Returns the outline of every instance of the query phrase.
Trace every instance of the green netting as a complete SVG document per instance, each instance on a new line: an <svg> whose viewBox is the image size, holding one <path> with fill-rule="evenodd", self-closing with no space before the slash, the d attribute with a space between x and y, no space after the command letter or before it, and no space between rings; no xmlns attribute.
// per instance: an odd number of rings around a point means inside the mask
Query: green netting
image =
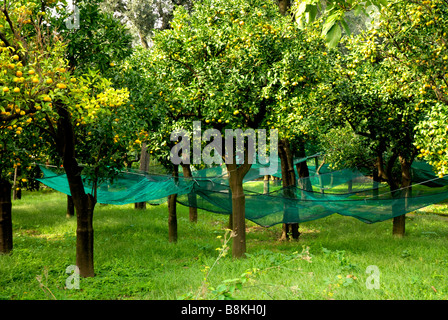
<svg viewBox="0 0 448 320"><path fill-rule="evenodd" d="M322 218L335 213L356 218L366 223L380 222L418 209L448 199L448 178L438 178L427 163L415 162L412 167L413 187L391 192L388 186L374 181L369 177L354 169L332 171L327 167L319 174L315 174L315 168L310 167L310 177L298 179L297 187L284 188L276 181L263 181L259 169L264 165L254 164L246 176L244 182L246 198L246 218L262 226L268 227L280 223L299 223ZM228 172L224 166L192 171L193 178L174 178L167 175L150 174L139 172L122 172L112 180L106 180L99 184L97 198L99 203L120 205L130 203L143 202L164 203L169 194L178 194L177 201L182 205L195 207L221 214L230 214L232 210L231 194L228 182ZM64 173L41 167L44 177L38 180L51 188L70 195L67 179ZM85 179L85 188L87 193L92 193L92 185ZM296 164L307 159L296 159ZM279 174L280 166L274 176ZM269 187L266 193L266 183Z"/></svg>
<svg viewBox="0 0 448 320"><path fill-rule="evenodd" d="M193 187L194 181L184 179L180 179L176 182L172 177L165 175L151 175L142 173L122 172L112 180L106 180L98 184L97 193L97 199L98 203L120 205L139 202L151 202L156 203L161 201L165 202L168 195L173 194L182 194L191 192ZM66 175L63 173L58 173L43 166L39 166L45 176L37 180L49 187L68 195L71 195ZM85 192L93 195L92 185L87 179L84 179Z"/></svg>

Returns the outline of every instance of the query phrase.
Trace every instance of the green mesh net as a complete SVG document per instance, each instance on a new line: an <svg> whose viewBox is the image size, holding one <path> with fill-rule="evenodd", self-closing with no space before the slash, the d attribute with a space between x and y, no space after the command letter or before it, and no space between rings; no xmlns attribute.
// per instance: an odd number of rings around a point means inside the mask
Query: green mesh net
<svg viewBox="0 0 448 320"><path fill-rule="evenodd" d="M244 186L246 198L246 219L262 226L268 227L281 223L299 223L319 219L335 213L356 218L366 223L373 223L387 220L448 199L448 178L440 178L435 175L430 165L423 162L414 162L411 170L413 182L412 187L391 192L386 184L376 182L370 177L355 169L348 169L333 171L327 166L321 167L318 175L314 166L309 167L310 177L298 179L296 187L283 188L280 180L264 180L260 172L261 164L253 164L244 180ZM216 167L193 171L192 178L184 178L181 173L177 180L168 175L147 173L135 171L122 172L112 180L106 180L100 183L97 190L97 199L98 203L118 205L140 202L163 203L169 194L177 194L177 203L220 214L230 214L232 210L231 194L225 165ZM66 194L71 195L65 173L40 165L44 177L38 180L49 187ZM87 193L92 193L92 185L85 179L85 188ZM278 171L271 176L281 178L280 164ZM304 158L295 160L295 164L308 159Z"/></svg>

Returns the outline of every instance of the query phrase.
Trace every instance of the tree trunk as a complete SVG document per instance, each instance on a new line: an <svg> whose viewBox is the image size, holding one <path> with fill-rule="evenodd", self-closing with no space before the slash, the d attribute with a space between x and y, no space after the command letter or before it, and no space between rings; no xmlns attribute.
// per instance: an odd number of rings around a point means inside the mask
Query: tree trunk
<svg viewBox="0 0 448 320"><path fill-rule="evenodd" d="M268 194L269 192L269 185L270 175L265 175L263 179L264 185L263 190L263 194Z"/></svg>
<svg viewBox="0 0 448 320"><path fill-rule="evenodd" d="M232 211L229 215L228 225L228 229L233 230L233 216ZM228 198L230 205L232 202L232 193L230 188L229 187L228 195L229 199Z"/></svg>
<svg viewBox="0 0 448 320"><path fill-rule="evenodd" d="M16 187L14 188L13 189L13 199L16 200L21 200L22 190L20 187Z"/></svg>
<svg viewBox="0 0 448 320"><path fill-rule="evenodd" d="M76 264L82 277L94 277L94 243L93 220L93 214L96 201L96 196L90 194L86 194L83 183L81 173L82 169L78 164L76 159L75 144L75 137L69 112L62 106L55 103L59 116L57 130L56 143L58 151L63 161L63 165L67 178L77 217L77 227L76 232L77 236L76 243ZM53 126L50 121L49 125Z"/></svg>
<svg viewBox="0 0 448 320"><path fill-rule="evenodd" d="M13 192L13 200L20 200L21 198L21 190L19 186L18 180L18 176L21 174L20 171L19 167L16 167L14 173L13 188L12 186Z"/></svg>
<svg viewBox="0 0 448 320"><path fill-rule="evenodd" d="M192 194L188 194L189 212L189 218L190 222L197 222L197 200L196 195L197 194L193 193ZM183 174L184 178L191 178L192 176L191 169L189 164L182 164L182 166Z"/></svg>
<svg viewBox="0 0 448 320"><path fill-rule="evenodd" d="M233 214L231 213L229 214L228 225L228 229L233 230Z"/></svg>
<svg viewBox="0 0 448 320"><path fill-rule="evenodd" d="M400 155L399 159L401 167L401 175L402 173L401 182L401 189L398 195L405 200L400 201L401 209L407 210L407 206L408 198L411 197L412 191L411 187L412 183L411 174L411 165L412 161L408 161L408 160L401 156ZM397 237L404 237L405 233L405 222L406 218L405 214L398 216L393 218L393 235Z"/></svg>
<svg viewBox="0 0 448 320"><path fill-rule="evenodd" d="M168 210L169 214L168 218L169 232L169 242L173 242L176 243L177 241L178 236L177 219L177 208L176 204L177 194L173 194L168 196Z"/></svg>
<svg viewBox="0 0 448 320"><path fill-rule="evenodd" d="M75 209L73 199L70 195L67 195L67 210L66 217L69 218L73 217L75 214Z"/></svg>
<svg viewBox="0 0 448 320"><path fill-rule="evenodd" d="M143 142L142 145L140 159L140 163L139 170L142 171L147 172L149 169L149 164L150 158L148 153L147 150L146 142ZM146 209L146 202L140 202L134 204L135 209Z"/></svg>
<svg viewBox="0 0 448 320"><path fill-rule="evenodd" d="M11 191L12 187L10 183L6 180L0 180L0 254L6 254L11 252L13 248L12 218L12 212Z"/></svg>
<svg viewBox="0 0 448 320"><path fill-rule="evenodd" d="M238 173L238 171L230 172L229 182L232 195L232 226L234 234L232 249L232 254L234 258L242 258L246 251L246 241L245 208L245 196L243 188L243 178L245 177Z"/></svg>
<svg viewBox="0 0 448 320"><path fill-rule="evenodd" d="M226 163L227 171L229 175L229 183L232 202L232 229L233 233L232 256L235 258L240 258L244 257L246 250L246 235L245 212L245 195L243 187L243 179L251 167L251 163L249 163L249 158L248 149L245 147L244 154L244 163L239 166L236 164L235 153L234 154L232 163Z"/></svg>
<svg viewBox="0 0 448 320"><path fill-rule="evenodd" d="M291 0L278 0L278 2L279 10L282 15L286 15L290 9L291 5Z"/></svg>
<svg viewBox="0 0 448 320"><path fill-rule="evenodd" d="M76 197L73 198L77 214L77 227L76 232L77 236L76 243L76 264L78 267L80 272L80 276L85 277L94 277L94 241L93 218L93 214L96 201L94 197L90 194L84 194L80 201L75 201Z"/></svg>
<svg viewBox="0 0 448 320"><path fill-rule="evenodd" d="M376 168L374 168L373 171L373 189L372 193L373 197L372 199L378 199L379 193L379 189L378 191L380 180L380 178L378 173L378 169Z"/></svg>
<svg viewBox="0 0 448 320"><path fill-rule="evenodd" d="M315 157L315 170L316 175L318 175L319 184L320 188L320 193L324 194L324 189L322 177L320 175L320 171L322 167L324 164L324 162L323 162L319 165L318 157Z"/></svg>
<svg viewBox="0 0 448 320"><path fill-rule="evenodd" d="M169 216L168 214L169 238L169 242L173 242L176 243L177 241L178 236L177 219L177 207L176 202L177 198L177 194L173 194L168 196L168 210ZM173 175L173 176L177 184L178 172L178 166L174 164Z"/></svg>
<svg viewBox="0 0 448 320"><path fill-rule="evenodd" d="M313 191L312 185L310 180L309 177L309 169L306 161L303 161L296 164L296 167L298 175L298 181L300 181L300 183L299 187L304 190L307 191ZM298 149L298 157L302 158L306 157L304 141L300 141Z"/></svg>
<svg viewBox="0 0 448 320"><path fill-rule="evenodd" d="M293 158L291 150L290 151L289 141L285 139L279 140L279 156L281 161L282 183L284 190L284 195L292 199L296 198L295 191L293 188L296 184L293 162ZM286 222L290 219L289 215L297 215L296 208L286 205L285 209L284 218L285 222L282 226L282 234L280 240L288 240L291 233L293 239L298 239L300 234L298 230L299 230L299 223L290 223Z"/></svg>
<svg viewBox="0 0 448 320"><path fill-rule="evenodd" d="M140 29L138 32L140 40L141 43L143 48L145 49L149 49L149 46L146 40L146 37Z"/></svg>
<svg viewBox="0 0 448 320"><path fill-rule="evenodd" d="M294 168L294 162L292 150L291 150L289 141L285 139L285 150L288 168L288 181L290 188L290 194L292 198L296 199L296 188L297 183ZM300 235L299 228L299 223L290 223L290 231L293 239L298 240ZM298 219L298 210L296 206L292 208L292 214Z"/></svg>

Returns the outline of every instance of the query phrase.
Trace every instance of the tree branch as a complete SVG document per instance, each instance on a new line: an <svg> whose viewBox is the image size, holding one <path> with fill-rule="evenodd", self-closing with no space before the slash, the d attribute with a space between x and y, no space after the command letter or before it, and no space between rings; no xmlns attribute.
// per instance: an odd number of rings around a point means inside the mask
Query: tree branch
<svg viewBox="0 0 448 320"><path fill-rule="evenodd" d="M187 63L186 63L174 58L170 55L169 58L171 61L176 62L183 65L186 68L191 72L192 72L195 77L199 80L200 80L200 78L196 71Z"/></svg>

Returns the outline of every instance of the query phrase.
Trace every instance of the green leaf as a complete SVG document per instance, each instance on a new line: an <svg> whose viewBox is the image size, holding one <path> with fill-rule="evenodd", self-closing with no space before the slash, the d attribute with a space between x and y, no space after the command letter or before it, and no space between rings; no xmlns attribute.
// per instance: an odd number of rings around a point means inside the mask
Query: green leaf
<svg viewBox="0 0 448 320"><path fill-rule="evenodd" d="M345 20L341 20L340 22L345 31L348 36L352 35L351 34L350 28L349 27L346 21Z"/></svg>
<svg viewBox="0 0 448 320"><path fill-rule="evenodd" d="M308 5L307 8L307 23L311 23L315 20L317 13L318 10L316 5Z"/></svg>
<svg viewBox="0 0 448 320"><path fill-rule="evenodd" d="M338 24L334 24L331 29L327 32L326 36L326 40L329 47L332 48L336 47L340 39L342 34L341 29Z"/></svg>
<svg viewBox="0 0 448 320"><path fill-rule="evenodd" d="M335 24L339 19L340 21L341 14L340 12L336 12L328 17L327 20L326 20L322 30L322 34L324 37Z"/></svg>
<svg viewBox="0 0 448 320"><path fill-rule="evenodd" d="M335 22L336 21L332 21L328 22L328 20L324 25L322 31L322 36L327 36L327 34L332 27L334 26Z"/></svg>
<svg viewBox="0 0 448 320"><path fill-rule="evenodd" d="M227 290L227 286L225 284L221 284L217 286L216 291L219 292L223 292Z"/></svg>
<svg viewBox="0 0 448 320"><path fill-rule="evenodd" d="M306 2L302 2L298 7L296 14L298 16L300 16L305 13L305 12L307 8L307 4Z"/></svg>

